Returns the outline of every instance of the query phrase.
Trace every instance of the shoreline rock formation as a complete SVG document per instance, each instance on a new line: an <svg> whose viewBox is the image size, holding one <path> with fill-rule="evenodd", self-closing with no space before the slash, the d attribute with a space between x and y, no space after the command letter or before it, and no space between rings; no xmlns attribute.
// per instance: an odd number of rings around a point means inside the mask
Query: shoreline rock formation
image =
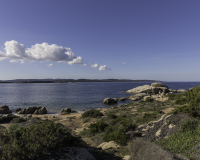
<svg viewBox="0 0 200 160"><path fill-rule="evenodd" d="M152 83L151 85L147 85L139 86L138 87L125 91L128 93L134 93L136 94L131 96L130 95L129 100L135 101L140 100L143 98L144 102L145 101L149 98L157 99L162 98L168 94L169 93L181 93L187 91L184 89L177 90L171 89L169 89L169 87L165 85L164 85L161 83Z"/></svg>

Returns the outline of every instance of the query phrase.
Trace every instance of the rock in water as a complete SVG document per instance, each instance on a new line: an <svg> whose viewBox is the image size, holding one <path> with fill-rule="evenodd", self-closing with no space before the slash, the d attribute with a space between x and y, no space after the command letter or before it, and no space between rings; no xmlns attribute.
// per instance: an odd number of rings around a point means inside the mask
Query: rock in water
<svg viewBox="0 0 200 160"><path fill-rule="evenodd" d="M112 98L111 103L117 103L118 99L116 98Z"/></svg>
<svg viewBox="0 0 200 160"><path fill-rule="evenodd" d="M0 106L0 114L7 114L11 113L11 112L8 106L6 105L2 105L4 106Z"/></svg>
<svg viewBox="0 0 200 160"><path fill-rule="evenodd" d="M66 108L61 110L61 115L70 114L71 110L71 108Z"/></svg>
<svg viewBox="0 0 200 160"><path fill-rule="evenodd" d="M17 112L21 110L21 109L22 108L18 108L14 110Z"/></svg>
<svg viewBox="0 0 200 160"><path fill-rule="evenodd" d="M34 106L32 107L28 107L24 109L23 109L17 113L20 114L32 114L39 108Z"/></svg>
<svg viewBox="0 0 200 160"><path fill-rule="evenodd" d="M112 100L109 96L108 98L105 98L103 102L105 104L110 104Z"/></svg>
<svg viewBox="0 0 200 160"><path fill-rule="evenodd" d="M126 99L126 97L122 97L117 100L121 101L125 101Z"/></svg>
<svg viewBox="0 0 200 160"><path fill-rule="evenodd" d="M36 114L47 114L47 111L45 107L40 107L42 108L37 107L39 108L33 113Z"/></svg>

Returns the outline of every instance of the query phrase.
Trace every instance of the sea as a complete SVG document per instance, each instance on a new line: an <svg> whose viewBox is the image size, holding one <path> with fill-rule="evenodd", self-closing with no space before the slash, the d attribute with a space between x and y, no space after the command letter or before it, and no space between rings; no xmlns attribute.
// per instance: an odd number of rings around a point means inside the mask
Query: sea
<svg viewBox="0 0 200 160"><path fill-rule="evenodd" d="M114 98L127 97L133 95L129 93L123 92L124 91L135 88L135 87L144 85L148 84L149 85L152 83L148 82L79 82L77 83L0 83L0 106L5 105L9 106L10 110L14 113L16 108L24 108L33 106L42 107L46 107L49 114L59 114L62 109L66 108L70 108L74 111L79 112L83 112L86 110L100 108L108 108L126 103L130 103L133 102L127 99L125 102L118 101L118 104L109 105L103 104L103 100L108 97ZM193 87L200 85L200 82L162 82L162 84L167 85L171 89L184 89L188 90Z"/></svg>

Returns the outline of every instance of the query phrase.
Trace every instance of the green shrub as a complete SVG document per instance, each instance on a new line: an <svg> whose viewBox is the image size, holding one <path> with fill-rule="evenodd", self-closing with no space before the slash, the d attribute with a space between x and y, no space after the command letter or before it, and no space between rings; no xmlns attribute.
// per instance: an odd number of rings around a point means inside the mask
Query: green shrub
<svg viewBox="0 0 200 160"><path fill-rule="evenodd" d="M90 129L92 133L99 133L103 131L104 131L104 129L109 125L107 124L103 121L101 121L103 120L99 121L90 125L89 128Z"/></svg>
<svg viewBox="0 0 200 160"><path fill-rule="evenodd" d="M107 116L111 119L116 119L117 117L114 113L110 112L107 112L106 115Z"/></svg>
<svg viewBox="0 0 200 160"><path fill-rule="evenodd" d="M70 146L76 139L68 132L66 128L60 124L59 123L55 124L54 122L50 121L43 121L43 122L35 124L25 128L26 127L19 127L19 128L15 126L9 128L9 130L5 133L0 132L0 155L2 160L13 159L20 160L27 159L37 159L36 157L43 154L43 153L47 153L49 150L54 149L54 150L59 147Z"/></svg>
<svg viewBox="0 0 200 160"><path fill-rule="evenodd" d="M152 98L147 98L145 102L153 102L155 100Z"/></svg>
<svg viewBox="0 0 200 160"><path fill-rule="evenodd" d="M183 132L195 130L199 125L199 121L197 120L192 120L186 119L181 126L181 131Z"/></svg>
<svg viewBox="0 0 200 160"><path fill-rule="evenodd" d="M114 141L119 144L122 145L126 145L128 138L127 134L126 136L125 134L125 130L123 129L118 129L120 130L116 130L112 132L105 133L103 137L103 140L107 142L110 141ZM108 131L110 128L107 130Z"/></svg>
<svg viewBox="0 0 200 160"><path fill-rule="evenodd" d="M18 118L14 118L9 122L12 123L19 123L27 121L23 118L19 117Z"/></svg>
<svg viewBox="0 0 200 160"><path fill-rule="evenodd" d="M92 109L91 110L84 112L82 116L83 118L86 117L90 117L95 118L100 116L104 116L103 113L98 110Z"/></svg>
<svg viewBox="0 0 200 160"><path fill-rule="evenodd" d="M110 141L114 141L119 144L122 145L126 145L127 141L129 137L125 134L127 131L133 129L134 131L137 126L134 124L130 122L124 121L122 121L120 126L117 125L113 126L109 126L105 128L105 132L103 138L103 140L107 142Z"/></svg>
<svg viewBox="0 0 200 160"><path fill-rule="evenodd" d="M175 94L170 93L168 94L169 100L174 100L176 96Z"/></svg>
<svg viewBox="0 0 200 160"><path fill-rule="evenodd" d="M137 123L139 123L143 124L151 121L155 119L157 114L158 114L158 111L156 111L152 113L145 113L143 117L143 118L138 119L136 122Z"/></svg>
<svg viewBox="0 0 200 160"><path fill-rule="evenodd" d="M98 133L105 131L103 130L109 125L105 123L105 122L101 120L95 123L89 125L91 126L87 127L90 129L83 130L80 134L80 136L87 136L85 137L93 136Z"/></svg>

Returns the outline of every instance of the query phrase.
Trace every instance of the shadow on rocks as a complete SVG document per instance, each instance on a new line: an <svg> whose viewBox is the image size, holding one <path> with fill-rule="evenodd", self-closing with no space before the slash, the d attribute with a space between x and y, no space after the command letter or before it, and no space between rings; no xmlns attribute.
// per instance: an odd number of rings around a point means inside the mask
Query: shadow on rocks
<svg viewBox="0 0 200 160"><path fill-rule="evenodd" d="M167 151L163 149L158 145L142 139L137 139L130 145L130 149L129 147L131 154L131 160L189 160L188 158L182 155L178 154L174 154Z"/></svg>

